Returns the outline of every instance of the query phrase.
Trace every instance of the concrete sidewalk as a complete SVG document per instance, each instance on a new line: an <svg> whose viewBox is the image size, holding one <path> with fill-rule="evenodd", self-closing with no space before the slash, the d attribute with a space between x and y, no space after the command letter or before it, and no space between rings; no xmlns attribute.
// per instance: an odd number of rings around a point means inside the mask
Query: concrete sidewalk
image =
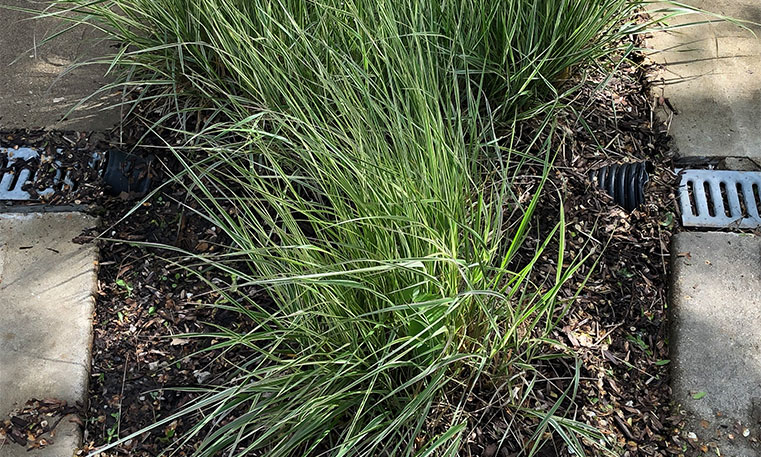
<svg viewBox="0 0 761 457"><path fill-rule="evenodd" d="M676 235L671 248L673 275L670 315L672 330L670 341L673 401L688 414L688 424L682 438L689 442L688 450L700 456L700 445L707 445L709 449L704 455L748 457L761 455L761 274L761 240L757 237L724 232L684 232ZM665 66L653 98L669 101L676 111L660 106L660 116L668 123L678 157L718 157L726 168L758 169L761 164L761 41L747 30L726 22L684 28L656 34L647 44L654 49L651 58ZM761 2L748 0L686 0L689 5L736 18L761 22ZM690 15L671 20L671 25L714 19L707 15ZM752 30L761 35L761 28L752 25Z"/></svg>
<svg viewBox="0 0 761 457"><path fill-rule="evenodd" d="M690 415L691 430L700 442L709 443L721 450L721 456L750 457L761 455L759 419L761 421L761 239L752 235L725 233L696 233L682 232L674 237L672 249L673 276L671 321L672 325L671 347L673 400L684 407Z"/></svg>
<svg viewBox="0 0 761 457"><path fill-rule="evenodd" d="M60 36L50 43L42 44L43 39L67 25L61 21L53 18L41 20L30 20L34 15L8 8L42 10L51 2L36 0L0 0L0 91L0 129L34 128L87 131L100 131L109 129L117 124L120 114L118 110L101 110L119 100L115 93L103 93L88 101L67 120L60 120L77 102L94 93L107 82L104 76L108 66L102 65L93 65L72 69L73 64L101 56L109 51L107 45L90 30L83 27Z"/></svg>
<svg viewBox="0 0 761 457"><path fill-rule="evenodd" d="M95 245L79 245L70 241L85 228L95 226L96 220L78 213L0 214L0 367L0 421L7 419L9 413L31 399L64 399L68 405L86 404L92 330L93 293L97 283ZM89 100L68 119L61 120L75 104L92 94L108 82L104 76L107 65L90 65L73 69L74 64L109 53L108 44L84 27L67 33L42 46L43 39L65 27L66 23L58 19L30 20L33 15L15 9L45 10L50 0L0 0L0 130L43 128L92 132L110 129L116 125L120 116L119 110L101 110L118 101L118 94L104 93ZM56 427L54 437L45 436L53 445L32 451L9 441L0 444L0 457L70 457L80 444L81 431L76 423L64 418Z"/></svg>
<svg viewBox="0 0 761 457"><path fill-rule="evenodd" d="M761 63L761 41L752 32L761 37L761 27L752 24L747 31L727 21L706 25L680 28L654 34L647 44L654 50L650 56L653 60L664 65L664 70L656 82L655 95L667 98L676 109L676 114L663 105L659 114L670 124L670 133L675 137L675 145L681 156L732 156L761 158ZM686 4L722 15L744 20L761 23L761 2L754 0L686 0ZM677 25L717 19L714 15L692 14L671 19L668 25Z"/></svg>
<svg viewBox="0 0 761 457"><path fill-rule="evenodd" d="M96 249L93 244L79 245L70 241L86 228L96 226L96 219L77 213L47 213L43 214L0 214L0 330L0 420L5 420L10 412L31 399L53 398L66 401L70 405L85 405L90 364L91 328L94 305L93 293L97 285L96 264ZM55 430L54 444L40 450L27 452L25 448L10 442L0 444L0 457L61 457L70 456L80 444L81 432L77 424L64 418Z"/></svg>

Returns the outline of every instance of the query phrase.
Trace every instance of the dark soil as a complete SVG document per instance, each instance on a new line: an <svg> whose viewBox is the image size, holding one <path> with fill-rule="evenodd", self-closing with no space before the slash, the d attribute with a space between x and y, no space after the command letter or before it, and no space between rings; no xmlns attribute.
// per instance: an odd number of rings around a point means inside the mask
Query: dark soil
<svg viewBox="0 0 761 457"><path fill-rule="evenodd" d="M680 430L681 418L670 411L667 301L669 269L668 247L671 234L678 228L678 216L674 211L676 177L671 172L667 135L655 119L645 77L651 69L640 57L626 62L603 90L594 90L606 75L591 71L583 90L569 104L554 140L560 152L539 206L535 232L537 243L557 223L562 196L566 227L566 266L590 254L559 295L569 305L553 337L578 354L580 379L578 394L564 405L569 414L601 431L607 442L619 447L624 456L655 456L680 455L692 449ZM90 242L101 234L99 275L89 402L85 412L85 452L136 431L187 404L193 395L173 388L207 384L224 375L235 355L209 352L193 355L209 342L178 335L209 330L211 324L233 325L237 315L197 304L214 302L205 283L173 262L178 253L156 249L139 243L162 243L193 252L212 252L224 243L209 224L193 215L182 186L169 184L136 208L131 196L111 197L97 177L84 175L76 192L58 191L51 202L88 205L89 211L101 217L102 233L84 233L78 242ZM589 171L613 162L648 160L656 166L646 193L646 204L629 215L607 196L593 187L588 178ZM510 436L511 443L500 442L505 429L504 412L490 409L492 392L485 392L473 401L474 416L462 455L507 457L529 444L529 436ZM14 132L5 134L0 146L27 145L44 148L51 154L60 145L70 167L80 166L93 149L111 146L106 139L71 133ZM180 418L110 450L107 455L153 456L181 438L190 425ZM573 359L548 361L542 370L535 406L551 405L568 386L575 370ZM546 250L536 274L555 277L557 242ZM551 442L543 448L543 455L561 455ZM185 443L175 455L184 455L193 450L193 443ZM520 183L528 188L536 185L536 177L527 177ZM163 167L156 167L155 182L164 182ZM141 133L137 126L125 142L134 141ZM590 442L584 443L591 455L600 454ZM168 169L175 167L170 159L159 157ZM9 434L14 426L5 422Z"/></svg>

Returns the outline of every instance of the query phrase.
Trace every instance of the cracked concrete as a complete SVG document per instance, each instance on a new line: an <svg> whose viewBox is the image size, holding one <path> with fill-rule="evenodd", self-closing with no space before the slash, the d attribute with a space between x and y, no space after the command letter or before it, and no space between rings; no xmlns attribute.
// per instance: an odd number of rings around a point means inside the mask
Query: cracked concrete
<svg viewBox="0 0 761 457"><path fill-rule="evenodd" d="M70 241L85 229L96 225L96 220L79 213L47 213L43 214L0 214L0 330L0 416L7 417L8 413L32 398L55 398L67 401L70 405L85 404L89 377L92 318L94 303L93 293L97 284L96 265L97 253L94 244L79 245ZM80 444L81 432L75 423L64 420L59 423L53 445L40 450L28 452L14 443L0 443L0 457L53 457L70 456Z"/></svg>

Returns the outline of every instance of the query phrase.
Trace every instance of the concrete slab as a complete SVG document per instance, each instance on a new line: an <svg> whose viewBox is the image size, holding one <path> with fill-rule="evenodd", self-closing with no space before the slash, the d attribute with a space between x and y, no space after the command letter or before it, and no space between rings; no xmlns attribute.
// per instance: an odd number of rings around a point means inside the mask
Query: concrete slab
<svg viewBox="0 0 761 457"><path fill-rule="evenodd" d="M37 128L97 131L107 130L117 124L120 113L116 110L100 111L118 99L112 93L97 97L89 101L73 114L71 119L61 121L62 117L78 102L93 93L105 83L106 66L89 66L77 68L67 73L72 64L108 53L107 44L85 28L62 35L52 42L39 46L44 38L62 27L62 21L52 18L41 20L29 20L33 15L7 8L19 8L43 10L50 1L30 0L1 0L0 5L0 98L0 129Z"/></svg>
<svg viewBox="0 0 761 457"><path fill-rule="evenodd" d="M650 57L666 67L659 77L660 83L655 89L656 95L667 97L679 114L673 115L665 106L659 114L670 123L670 133L674 136L679 156L727 156L752 157L761 160L761 71L761 39L731 23L715 23L708 25L680 28L672 31L655 33L647 45L655 50ZM761 23L761 3L757 0L684 0L689 5L727 16ZM690 15L672 19L670 25L713 19L704 15ZM751 29L761 37L761 27L752 25Z"/></svg>
<svg viewBox="0 0 761 457"><path fill-rule="evenodd" d="M681 404L689 414L691 429L702 442L714 443L722 456L748 457L760 455L761 421L761 238L750 235L727 233L685 233L675 235L672 246L673 276L671 308L672 334L670 342L671 352L673 401Z"/></svg>
<svg viewBox="0 0 761 457"><path fill-rule="evenodd" d="M95 269L96 249L92 244L80 245L71 242L84 228L96 226L95 219L78 213L49 213L45 214L0 214L0 323L0 418L32 398L57 398L73 405L86 400L92 334L93 294L98 280ZM51 457L71 456L81 441L81 432L76 424L65 419L59 423L53 445L31 452L13 443L0 444L0 457L18 457L22 456Z"/></svg>

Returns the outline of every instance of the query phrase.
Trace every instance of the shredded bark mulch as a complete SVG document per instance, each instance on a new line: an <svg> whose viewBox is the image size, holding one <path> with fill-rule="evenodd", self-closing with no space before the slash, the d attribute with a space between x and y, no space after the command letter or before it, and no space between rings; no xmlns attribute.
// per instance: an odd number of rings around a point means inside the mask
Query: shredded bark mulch
<svg viewBox="0 0 761 457"><path fill-rule="evenodd" d="M582 95L575 103L578 107L587 125L583 127L569 119L569 144L560 157L554 182L561 188L567 228L566 248L569 254L593 253L570 283L566 292L568 299L580 291L554 336L573 349L582 362L580 389L577 399L580 418L603 432L607 439L622 449L624 456L661 456L682 454L686 449L680 430L681 417L672 413L670 406L668 339L668 315L669 241L678 224L675 192L679 179L673 174L668 151L669 138L653 114L655 101L650 98L646 78L650 69L642 59L624 66L602 91ZM646 203L630 214L611 204L609 196L591 187L587 174L605 164L647 160L655 166L646 193ZM547 224L558 218L549 211L560 206L557 192L549 191L541 209Z"/></svg>

